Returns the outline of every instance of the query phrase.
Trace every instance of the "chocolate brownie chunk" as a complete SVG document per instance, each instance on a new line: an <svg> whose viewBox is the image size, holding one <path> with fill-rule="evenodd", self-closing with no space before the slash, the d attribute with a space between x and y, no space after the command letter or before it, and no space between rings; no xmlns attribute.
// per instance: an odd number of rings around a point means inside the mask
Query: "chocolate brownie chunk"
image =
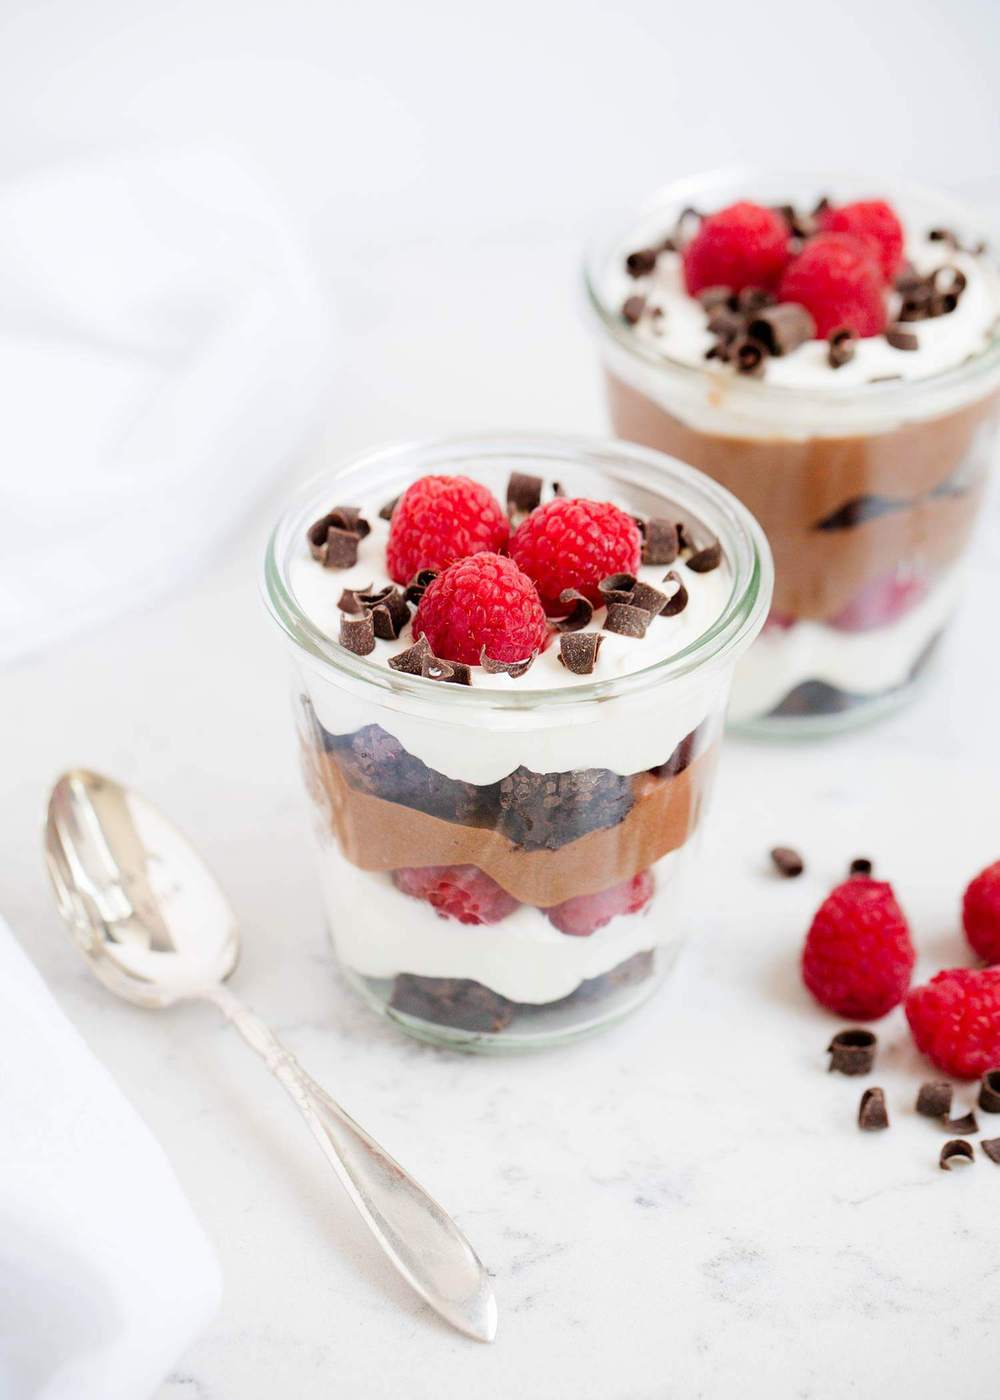
<svg viewBox="0 0 1000 1400"><path fill-rule="evenodd" d="M492 826L497 816L498 785L478 786L440 774L406 751L396 738L377 725L369 725L349 736L333 736L324 732L324 745L334 756L347 782L355 789L443 819L468 825Z"/></svg>
<svg viewBox="0 0 1000 1400"><path fill-rule="evenodd" d="M497 829L525 850L557 849L592 831L615 826L623 820L634 803L631 779L600 768L559 773L538 774L522 766L501 781L499 788L500 815Z"/></svg>
<svg viewBox="0 0 1000 1400"><path fill-rule="evenodd" d="M473 980L422 977L410 974L398 974L394 981L390 1005L392 1009L436 1024L472 1032L495 1033L501 1031L511 1023L517 1004Z"/></svg>

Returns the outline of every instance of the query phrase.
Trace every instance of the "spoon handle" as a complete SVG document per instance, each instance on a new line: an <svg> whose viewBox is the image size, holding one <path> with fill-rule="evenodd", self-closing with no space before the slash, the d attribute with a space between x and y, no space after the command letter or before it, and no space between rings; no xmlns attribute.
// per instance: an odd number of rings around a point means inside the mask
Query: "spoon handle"
<svg viewBox="0 0 1000 1400"><path fill-rule="evenodd" d="M206 994L262 1058L293 1099L364 1220L391 1261L416 1292L452 1326L479 1341L493 1341L496 1331L498 1309L485 1267L451 1217L310 1077L270 1029L226 988L221 986Z"/></svg>

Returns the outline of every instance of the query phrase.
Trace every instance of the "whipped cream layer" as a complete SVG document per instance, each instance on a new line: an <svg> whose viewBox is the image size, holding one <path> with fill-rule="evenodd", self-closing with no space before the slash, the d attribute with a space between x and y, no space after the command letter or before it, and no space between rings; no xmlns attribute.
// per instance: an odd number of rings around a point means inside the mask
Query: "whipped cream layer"
<svg viewBox="0 0 1000 1400"><path fill-rule="evenodd" d="M652 899L639 914L620 916L587 937L560 933L539 910L525 905L495 925L466 925L440 915L428 904L397 891L389 875L361 871L344 858L333 842L325 841L321 850L320 869L329 928L340 960L362 976L385 979L403 972L419 976L474 980L512 1001L540 1005L568 996L585 980L603 975L636 953L672 944L679 940L675 894L685 859L682 852L668 854L652 868L656 886ZM352 916L350 910L364 909L364 919Z"/></svg>
<svg viewBox="0 0 1000 1400"><path fill-rule="evenodd" d="M728 716L737 723L764 717L774 710L791 691L806 681L820 681L852 695L873 697L906 683L922 653L951 618L961 586L960 571L955 570L913 608L891 625L854 632L836 629L818 623L799 622L787 630L775 628L764 631L736 669Z"/></svg>

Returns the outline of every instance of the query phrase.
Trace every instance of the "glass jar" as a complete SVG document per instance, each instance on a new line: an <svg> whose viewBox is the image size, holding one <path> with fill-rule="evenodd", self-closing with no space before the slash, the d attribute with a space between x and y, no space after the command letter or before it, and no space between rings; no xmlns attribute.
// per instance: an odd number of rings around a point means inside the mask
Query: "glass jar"
<svg viewBox="0 0 1000 1400"><path fill-rule="evenodd" d="M301 755L318 838L320 874L330 932L344 976L375 1009L417 1037L466 1049L509 1051L559 1043L614 1021L644 1001L670 968L686 924L681 898L714 769L734 665L763 624L770 602L773 569L764 535L746 509L715 483L663 455L627 445L557 437L453 440L386 448L347 463L307 485L279 522L266 549L266 604L290 644ZM306 614L292 578L310 525L339 502L388 501L427 472L469 475L500 497L512 470L557 479L568 494L609 499L634 512L680 519L721 543L725 565L718 614L682 648L631 674L573 678L576 683L533 690L530 674L502 689L447 684L389 669L384 660L344 650ZM484 885L490 906L484 922L462 922L450 900Z"/></svg>
<svg viewBox="0 0 1000 1400"><path fill-rule="evenodd" d="M738 496L761 522L773 550L776 574L773 613L735 678L729 719L742 729L775 735L830 732L876 717L906 700L921 677L957 604L961 570L996 444L1000 349L997 323L962 364L913 377L873 375L871 380L846 383L825 368L826 345L812 342L813 368L804 384L743 376L708 360L696 364L673 358L635 332L622 313L620 273L624 252L661 242L684 209L715 210L741 199L810 209L824 193L836 204L878 193L895 205L910 229L954 229L966 241L975 227L969 210L942 196L855 179L732 171L679 182L595 244L586 266L586 286L604 369L611 421L617 434L689 461ZM1000 299L997 268L980 254L982 296ZM904 328L920 337L943 334L926 320ZM894 368L916 358L893 349ZM959 328L950 316L940 318L948 336Z"/></svg>

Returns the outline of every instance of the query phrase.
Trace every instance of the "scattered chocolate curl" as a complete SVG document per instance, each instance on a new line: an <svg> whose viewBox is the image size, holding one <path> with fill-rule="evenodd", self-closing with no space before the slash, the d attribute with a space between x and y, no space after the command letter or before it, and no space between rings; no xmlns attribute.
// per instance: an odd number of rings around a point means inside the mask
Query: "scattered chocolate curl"
<svg viewBox="0 0 1000 1400"><path fill-rule="evenodd" d="M487 657L485 645L481 648L480 659L480 665L487 674L508 674L513 680L523 676L529 669L538 655L538 649L534 650L527 659L512 662L500 661Z"/></svg>
<svg viewBox="0 0 1000 1400"><path fill-rule="evenodd" d="M729 356L739 374L749 377L763 377L765 371L766 349L761 343L747 336L739 337L733 344Z"/></svg>
<svg viewBox="0 0 1000 1400"><path fill-rule="evenodd" d="M1000 1068L989 1070L982 1078L978 1099L978 1105L984 1112L993 1113L1000 1113Z"/></svg>
<svg viewBox="0 0 1000 1400"><path fill-rule="evenodd" d="M351 653L360 656L369 655L375 648L375 635L372 615L366 611L359 616L343 615L341 618L339 639L342 646Z"/></svg>
<svg viewBox="0 0 1000 1400"><path fill-rule="evenodd" d="M784 846L777 846L770 851L771 860L777 872L785 878L796 878L802 874L805 867L803 859L799 852L793 848ZM831 1042L831 1050L834 1042Z"/></svg>
<svg viewBox="0 0 1000 1400"><path fill-rule="evenodd" d="M387 521L391 520L395 509L401 497L397 496L386 502L378 511L379 518Z"/></svg>
<svg viewBox="0 0 1000 1400"><path fill-rule="evenodd" d="M812 316L804 306L793 302L787 302L765 309L749 323L748 334L751 339L760 342L771 356L784 356L816 336L816 325Z"/></svg>
<svg viewBox="0 0 1000 1400"><path fill-rule="evenodd" d="M722 556L721 542L715 541L693 553L687 562L688 569L700 574L712 571L718 567L721 562Z"/></svg>
<svg viewBox="0 0 1000 1400"><path fill-rule="evenodd" d="M919 347L919 339L915 334L902 328L899 324L887 328L884 333L884 337L888 344L899 351L916 351Z"/></svg>
<svg viewBox="0 0 1000 1400"><path fill-rule="evenodd" d="M404 651L388 659L389 667L402 673L421 676L424 660L432 655L426 636L421 635L417 642Z"/></svg>
<svg viewBox="0 0 1000 1400"><path fill-rule="evenodd" d="M953 1134L961 1136L976 1135L979 1130L977 1120L974 1113L968 1112L964 1115L954 1118L947 1118L943 1120L942 1125L945 1130Z"/></svg>
<svg viewBox="0 0 1000 1400"><path fill-rule="evenodd" d="M604 625L606 631L637 639L644 637L649 624L652 620L652 614L646 610L627 603L616 602L609 605Z"/></svg>
<svg viewBox="0 0 1000 1400"><path fill-rule="evenodd" d="M676 523L661 517L651 517L640 523L640 531L642 535L642 562L651 565L667 565L674 562L679 552L679 531Z"/></svg>
<svg viewBox="0 0 1000 1400"><path fill-rule="evenodd" d="M697 299L707 313L730 305L733 297L732 289L727 286L719 285L704 288L695 295Z"/></svg>
<svg viewBox="0 0 1000 1400"><path fill-rule="evenodd" d="M654 270L657 261L659 250L655 248L644 248L631 252L625 259L626 270L631 277L636 278L646 275Z"/></svg>
<svg viewBox="0 0 1000 1400"><path fill-rule="evenodd" d="M858 337L851 327L838 327L830 332L827 338L828 342L827 360L830 367L837 369L850 362L855 357Z"/></svg>
<svg viewBox="0 0 1000 1400"><path fill-rule="evenodd" d="M985 1155L995 1164L1000 1165L1000 1138L992 1139L981 1139L980 1145Z"/></svg>
<svg viewBox="0 0 1000 1400"><path fill-rule="evenodd" d="M350 568L357 562L358 548L361 536L355 532L346 530L332 524L330 515L314 523L307 532L307 536L312 556L326 568Z"/></svg>
<svg viewBox="0 0 1000 1400"><path fill-rule="evenodd" d="M564 666L574 674L581 675L591 674L594 670L603 638L601 634L590 632L563 633L559 639L559 659Z"/></svg>
<svg viewBox="0 0 1000 1400"><path fill-rule="evenodd" d="M359 613L364 610L360 597L371 590L372 585L368 584L360 588L343 589L337 604L340 611L353 614Z"/></svg>
<svg viewBox="0 0 1000 1400"><path fill-rule="evenodd" d="M641 319L647 301L642 295L633 295L626 299L622 307L622 315L627 324L634 325Z"/></svg>
<svg viewBox="0 0 1000 1400"><path fill-rule="evenodd" d="M442 660L429 653L422 658L420 675L429 680L465 685L471 685L471 668L466 664Z"/></svg>
<svg viewBox="0 0 1000 1400"><path fill-rule="evenodd" d="M664 577L664 582L672 585L673 590L661 612L661 616L670 617L678 615L684 611L689 599L688 591L680 575L676 571L670 570Z"/></svg>
<svg viewBox="0 0 1000 1400"><path fill-rule="evenodd" d="M357 597L361 605L373 614L376 637L384 640L396 640L409 620L409 608L396 584L390 584L375 592L370 591L358 592Z"/></svg>
<svg viewBox="0 0 1000 1400"><path fill-rule="evenodd" d="M915 1107L918 1114L925 1117L944 1120L950 1113L953 1095L952 1085L945 1081L930 1081L922 1084L919 1089Z"/></svg>
<svg viewBox="0 0 1000 1400"><path fill-rule="evenodd" d="M670 595L659 590L644 581L637 581L632 591L629 602L632 606L649 612L654 617L659 615L670 600Z"/></svg>
<svg viewBox="0 0 1000 1400"><path fill-rule="evenodd" d="M607 577L598 584L598 589L607 606L616 603L629 603L634 589L637 583L636 577L627 573L619 573Z"/></svg>
<svg viewBox="0 0 1000 1400"><path fill-rule="evenodd" d="M852 1028L840 1032L834 1036L828 1047L830 1057L829 1072L836 1072L849 1076L869 1074L873 1068L877 1046L877 1038L872 1031L861 1028Z"/></svg>
<svg viewBox="0 0 1000 1400"><path fill-rule="evenodd" d="M425 569L419 571L405 588L403 595L404 600L412 605L417 606L430 583L436 578L439 571L432 569Z"/></svg>
<svg viewBox="0 0 1000 1400"><path fill-rule="evenodd" d="M540 504L543 483L542 478L531 474L512 472L508 483L506 497L509 514L529 514Z"/></svg>
<svg viewBox="0 0 1000 1400"><path fill-rule="evenodd" d="M951 1171L954 1165L971 1165L974 1161L974 1152L972 1144L960 1137L946 1142L942 1147L939 1159L941 1169Z"/></svg>
<svg viewBox="0 0 1000 1400"><path fill-rule="evenodd" d="M849 871L849 877L861 877L868 878L872 876L874 867L872 860L866 857L856 857L850 862Z"/></svg>
<svg viewBox="0 0 1000 1400"><path fill-rule="evenodd" d="M883 1089L875 1087L865 1089L860 1101L858 1117L858 1125L864 1131L876 1131L889 1128L889 1122Z"/></svg>
<svg viewBox="0 0 1000 1400"><path fill-rule="evenodd" d="M566 616L556 621L556 629L560 632L570 632L582 630L589 625L593 617L594 608L590 600L577 590L570 588L562 591L559 596L559 604L570 609Z"/></svg>

